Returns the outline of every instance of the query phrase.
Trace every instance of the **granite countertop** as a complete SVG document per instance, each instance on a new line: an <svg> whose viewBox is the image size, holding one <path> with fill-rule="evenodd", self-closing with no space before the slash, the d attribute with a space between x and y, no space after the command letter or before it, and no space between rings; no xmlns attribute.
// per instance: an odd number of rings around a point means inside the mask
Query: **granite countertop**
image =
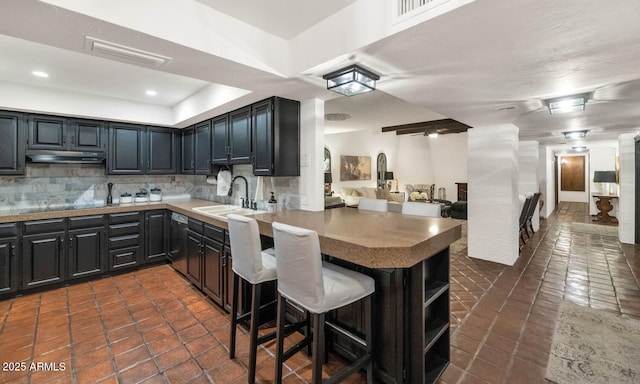
<svg viewBox="0 0 640 384"><path fill-rule="evenodd" d="M253 216L258 222L261 235L273 237L271 222L279 222L318 231L322 253L369 268L408 268L437 253L461 237L461 225L452 219L431 218L412 216L391 212L384 213L347 208L339 208L316 212L298 210L273 213L260 213ZM181 201L157 202L100 207L82 209L26 213L10 212L0 212L0 223L17 222L67 217L93 215L159 209L168 209L222 228L228 229L226 221L196 212L191 208L214 205L218 203L204 200L192 199Z"/></svg>

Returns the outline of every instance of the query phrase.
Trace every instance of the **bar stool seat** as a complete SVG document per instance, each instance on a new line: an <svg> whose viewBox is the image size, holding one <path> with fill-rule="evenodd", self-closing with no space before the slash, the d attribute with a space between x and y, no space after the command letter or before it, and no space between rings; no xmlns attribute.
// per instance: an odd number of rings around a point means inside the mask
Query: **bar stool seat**
<svg viewBox="0 0 640 384"><path fill-rule="evenodd" d="M325 358L325 313L353 303L364 298L365 317L364 326L365 340L335 325L328 328L334 331L345 334L364 350L364 354L327 381L337 382L359 369L367 368L367 383L373 383L372 332L372 295L375 290L375 282L371 277L322 260L319 243L318 234L314 231L274 222L273 229L278 278L278 300L276 360L276 383L282 383L282 363L309 342L310 333L304 340L288 350L284 352L285 324L285 299L303 308L313 319L312 383L322 383L322 364Z"/></svg>
<svg viewBox="0 0 640 384"><path fill-rule="evenodd" d="M252 384L255 382L257 346L275 338L275 332L258 337L258 328L260 324L261 299L262 285L267 282L277 280L277 272L275 256L275 251L272 247L266 250L261 250L260 234L255 219L239 215L231 214L227 216L232 257L233 257L232 269L234 273L229 356L232 360L235 356L236 338L236 329L239 322L250 316L250 350L248 374L248 382ZM238 317L238 307L239 277L250 283L252 287L251 303L251 311Z"/></svg>

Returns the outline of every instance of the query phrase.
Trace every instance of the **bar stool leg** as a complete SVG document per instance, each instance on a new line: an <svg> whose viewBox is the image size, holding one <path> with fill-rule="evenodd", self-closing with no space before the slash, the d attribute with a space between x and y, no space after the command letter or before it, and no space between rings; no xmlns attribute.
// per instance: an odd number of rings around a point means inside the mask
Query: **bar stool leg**
<svg viewBox="0 0 640 384"><path fill-rule="evenodd" d="M365 324L364 322L365 329L366 347L366 351L369 356L373 356L373 318L373 309L372 307L373 295L369 295L364 299L365 319ZM366 367L367 377L367 383L373 383L373 358L370 359Z"/></svg>
<svg viewBox="0 0 640 384"><path fill-rule="evenodd" d="M249 383L255 383L257 349L258 347L258 332L260 312L261 296L262 284L252 285L252 305L250 325L250 351L248 375Z"/></svg>
<svg viewBox="0 0 640 384"><path fill-rule="evenodd" d="M275 361L276 369L275 380L273 381L277 384L282 384L282 365L284 361L283 351L284 349L285 327L285 317L286 313L285 300L283 296L278 292L277 295L277 322L276 341L277 339L276 348L276 363Z"/></svg>
<svg viewBox="0 0 640 384"><path fill-rule="evenodd" d="M238 304L239 276L234 273L233 284L232 310L231 313L231 322L230 345L229 358L231 359L235 358L236 336L236 329L238 321L237 322Z"/></svg>
<svg viewBox="0 0 640 384"><path fill-rule="evenodd" d="M325 323L325 313L317 314L313 313L313 341L312 364L312 384L318 384L322 383L322 366L325 358L325 354L324 350L325 346L325 333L324 329Z"/></svg>

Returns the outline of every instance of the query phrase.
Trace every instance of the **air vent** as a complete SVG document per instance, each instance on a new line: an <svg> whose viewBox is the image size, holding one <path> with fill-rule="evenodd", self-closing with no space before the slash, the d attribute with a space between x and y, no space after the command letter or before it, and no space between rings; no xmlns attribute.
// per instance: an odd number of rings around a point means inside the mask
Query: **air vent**
<svg viewBox="0 0 640 384"><path fill-rule="evenodd" d="M135 64L149 66L158 68L166 66L172 59L172 58L149 52L126 46L111 42L98 39L87 36L85 38L85 50L87 50L98 54L101 56L117 60Z"/></svg>
<svg viewBox="0 0 640 384"><path fill-rule="evenodd" d="M517 105L507 105L505 106L499 107L498 106L497 111L503 112L507 112L509 111L518 110L519 109Z"/></svg>
<svg viewBox="0 0 640 384"><path fill-rule="evenodd" d="M325 120L328 121L342 121L350 119L351 117L350 115L342 113L328 113L330 114L325 114Z"/></svg>

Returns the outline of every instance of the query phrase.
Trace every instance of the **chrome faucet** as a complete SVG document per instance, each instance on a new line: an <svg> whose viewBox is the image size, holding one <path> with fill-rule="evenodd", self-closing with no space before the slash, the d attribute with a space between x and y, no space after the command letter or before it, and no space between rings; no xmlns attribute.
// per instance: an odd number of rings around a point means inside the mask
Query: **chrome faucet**
<svg viewBox="0 0 640 384"><path fill-rule="evenodd" d="M229 186L228 196L232 196L233 190L233 185L235 181L239 178L243 180L245 184L245 197L241 199L243 208L250 208L249 193L248 183L247 179L243 176L237 176L232 179L232 181L230 187Z"/></svg>

